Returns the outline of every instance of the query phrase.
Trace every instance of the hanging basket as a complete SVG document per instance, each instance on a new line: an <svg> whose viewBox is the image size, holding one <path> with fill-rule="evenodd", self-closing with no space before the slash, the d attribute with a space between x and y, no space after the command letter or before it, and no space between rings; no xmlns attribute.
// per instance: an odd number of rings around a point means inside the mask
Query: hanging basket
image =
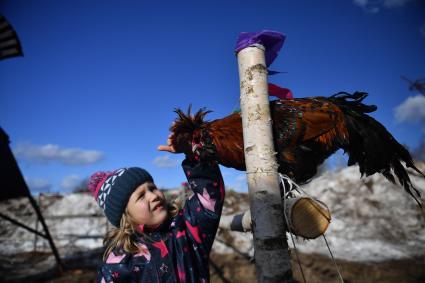
<svg viewBox="0 0 425 283"><path fill-rule="evenodd" d="M298 197L292 198L285 199L285 214L287 217L290 231L295 235L308 239L314 239L324 234L329 226L331 219L331 215L329 209L324 203L309 197Z"/></svg>

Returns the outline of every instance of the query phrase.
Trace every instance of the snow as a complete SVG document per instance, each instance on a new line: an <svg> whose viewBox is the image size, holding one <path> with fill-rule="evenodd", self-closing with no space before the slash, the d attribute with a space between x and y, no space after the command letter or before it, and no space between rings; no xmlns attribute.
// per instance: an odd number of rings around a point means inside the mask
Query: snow
<svg viewBox="0 0 425 283"><path fill-rule="evenodd" d="M368 262L379 262L389 260L411 258L425 255L425 227L424 214L417 205L413 198L409 195L398 185L392 184L382 176L377 174L366 178L360 178L359 167L353 166L336 171L327 172L301 188L306 192L327 204L332 214L332 221L326 233L326 239L335 258L349 261ZM299 237L294 237L298 250L304 253L313 253L331 257L322 236L313 240L305 240ZM252 256L253 249L251 233L229 232L233 239L233 244L242 252L248 253ZM425 194L425 178L412 174L411 179L416 188ZM213 247L215 252L222 253L234 253L233 249L216 240ZM425 173L425 164L419 162L420 170ZM287 235L289 246L293 247L289 232ZM219 232L218 239L222 238ZM225 208L224 213L229 210Z"/></svg>
<svg viewBox="0 0 425 283"><path fill-rule="evenodd" d="M360 179L358 168L353 166L338 171L328 172L303 187L306 192L327 204L332 214L332 220L327 232L326 236L335 258L351 261L373 262L414 257L425 254L425 228L424 213L418 207L415 201L399 186L395 186L378 174ZM108 228L105 218L91 195L79 193L66 195L62 197L47 197L42 200L43 214L61 254L101 247L104 234ZM35 235L0 219L0 241L2 254L12 254L34 250ZM248 255L253 256L252 233L229 232L226 237L219 231L212 250L217 253L232 253L236 250ZM34 228L36 223L34 214L27 199L10 200L0 208L1 212L14 217ZM226 202L223 214L229 214L245 211L248 207L247 196L229 191L226 196ZM316 253L330 256L322 237L314 240L296 239L296 246L302 253ZM425 195L425 178L411 174L412 183ZM49 251L48 242L38 237L36 244L38 251ZM420 164L421 170L425 173L425 164ZM292 246L289 234L287 242ZM224 244L230 238L232 243ZM40 223L37 230L42 231Z"/></svg>
<svg viewBox="0 0 425 283"><path fill-rule="evenodd" d="M41 202L42 212L50 231L56 245L59 249L67 252L71 251L92 249L102 246L102 239L107 229L106 220L102 212L98 207L93 197L88 194L69 194L60 198L44 197ZM29 252L34 250L34 244L37 251L49 251L50 248L47 241L42 238L23 229L10 224L2 220L2 226L0 234L0 242L2 246L1 254L14 254L20 252ZM27 199L23 198L9 201L9 204L1 209L2 212L43 233L45 233L40 223L36 225L36 217Z"/></svg>
<svg viewBox="0 0 425 283"><path fill-rule="evenodd" d="M377 174L369 177L360 179L360 174L357 167L349 167L336 172L329 172L302 187L306 192L327 204L332 214L332 221L326 233L327 240L335 257L352 261L380 261L413 257L425 254L425 229L424 214L413 199L399 186L392 184L382 176ZM300 251L307 253L317 253L330 255L322 237L314 240L306 241L299 239L295 242ZM425 194L425 178L411 175L412 181L416 188Z"/></svg>

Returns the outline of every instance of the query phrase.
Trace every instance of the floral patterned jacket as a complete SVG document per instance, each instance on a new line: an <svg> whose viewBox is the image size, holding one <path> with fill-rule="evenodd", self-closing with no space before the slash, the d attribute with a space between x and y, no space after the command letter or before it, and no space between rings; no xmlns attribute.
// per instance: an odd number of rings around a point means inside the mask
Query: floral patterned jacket
<svg viewBox="0 0 425 283"><path fill-rule="evenodd" d="M202 162L186 159L181 163L190 187L194 194L186 202L179 214L162 224L157 230L147 233L149 241L136 235L140 249L138 253L134 254L121 253L116 251L111 253L99 269L97 282L181 282L209 282L209 271L208 267L209 255L219 223L225 194L223 181L218 164L214 161Z"/></svg>

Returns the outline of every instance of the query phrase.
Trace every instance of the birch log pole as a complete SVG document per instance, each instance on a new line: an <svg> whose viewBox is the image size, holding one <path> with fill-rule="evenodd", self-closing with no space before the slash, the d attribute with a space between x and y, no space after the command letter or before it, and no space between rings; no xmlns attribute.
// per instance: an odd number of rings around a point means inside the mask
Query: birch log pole
<svg viewBox="0 0 425 283"><path fill-rule="evenodd" d="M292 274L284 223L282 216L281 199L279 188L279 181L272 132L272 123L270 112L268 95L267 72L265 60L265 49L262 45L256 44L245 48L238 52L237 56L238 60L241 93L240 100L243 129L245 159L248 184L254 241L257 282L292 282Z"/></svg>
<svg viewBox="0 0 425 283"><path fill-rule="evenodd" d="M244 212L231 215L222 215L220 219L219 226L220 229L231 230L229 231L246 232L251 231L251 217L250 210L248 210Z"/></svg>

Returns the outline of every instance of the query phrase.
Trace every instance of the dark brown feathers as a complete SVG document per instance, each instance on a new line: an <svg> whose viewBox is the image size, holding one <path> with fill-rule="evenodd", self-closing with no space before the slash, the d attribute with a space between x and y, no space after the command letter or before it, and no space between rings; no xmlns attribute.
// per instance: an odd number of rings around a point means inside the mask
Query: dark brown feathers
<svg viewBox="0 0 425 283"><path fill-rule="evenodd" d="M191 144L193 140L199 138L203 130L208 132L212 139L216 147L218 156L218 160L222 165L240 170L245 170L245 164L243 150L242 122L239 114L235 113L224 118L212 121L208 121L204 120L205 116L213 111L208 111L203 108L198 111L195 115L191 115L191 107L189 107L186 114L180 109L175 110L179 117L174 122L174 123L169 130L174 134L172 142L173 146L183 152L187 152L191 150Z"/></svg>

